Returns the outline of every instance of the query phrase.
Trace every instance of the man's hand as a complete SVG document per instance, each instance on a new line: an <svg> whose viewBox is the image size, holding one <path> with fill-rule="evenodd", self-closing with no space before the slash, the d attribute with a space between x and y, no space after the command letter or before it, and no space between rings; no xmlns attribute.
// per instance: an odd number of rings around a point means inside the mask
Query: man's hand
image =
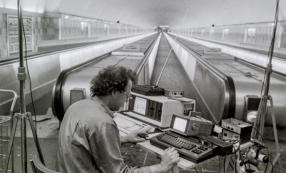
<svg viewBox="0 0 286 173"><path fill-rule="evenodd" d="M173 148L167 148L165 151L164 155L162 155L161 160L160 166L161 164L164 169L163 170L167 171L174 167L180 160L179 155L177 151L178 150L174 150L176 149L172 147Z"/></svg>
<svg viewBox="0 0 286 173"><path fill-rule="evenodd" d="M174 148L167 148L164 153L161 157L161 163L159 164L150 166L151 171L155 173L164 173L172 169L180 160L179 155L176 149Z"/></svg>
<svg viewBox="0 0 286 173"><path fill-rule="evenodd" d="M121 138L121 143L125 143L129 142L132 143L141 142L147 139L145 138L148 137L148 134L145 132L140 131L136 130L137 131L132 131L132 132L128 134L124 137Z"/></svg>

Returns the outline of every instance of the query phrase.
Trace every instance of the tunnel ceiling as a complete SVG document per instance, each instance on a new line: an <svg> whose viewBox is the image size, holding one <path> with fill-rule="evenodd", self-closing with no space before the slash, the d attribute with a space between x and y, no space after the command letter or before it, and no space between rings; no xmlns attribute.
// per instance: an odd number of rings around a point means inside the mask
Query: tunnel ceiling
<svg viewBox="0 0 286 173"><path fill-rule="evenodd" d="M166 25L172 28L191 28L212 26L213 23L216 26L238 24L264 22L269 22L274 21L275 10L276 4L276 0L22 0L23 6L23 10L52 13L68 14L78 16L105 20L127 24L146 27L156 27L160 25ZM286 11L286 0L280 0L279 17L279 21L285 21ZM11 6L16 6L17 0L0 0L0 7Z"/></svg>

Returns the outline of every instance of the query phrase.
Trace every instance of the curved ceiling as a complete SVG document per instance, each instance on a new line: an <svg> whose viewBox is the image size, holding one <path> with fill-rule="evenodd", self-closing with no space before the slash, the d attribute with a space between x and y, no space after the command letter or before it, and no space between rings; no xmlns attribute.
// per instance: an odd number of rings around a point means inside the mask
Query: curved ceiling
<svg viewBox="0 0 286 173"><path fill-rule="evenodd" d="M23 0L23 10L26 10L38 12L56 13L67 14L84 17L99 19L115 22L120 21L120 23L146 27L156 27L160 25L168 26L173 29L178 28L187 28L206 27L214 25L216 26L251 23L268 22L274 21L275 10L276 6L276 0ZM285 21L286 15L286 0L280 0L279 17L279 21ZM11 0L0 0L0 6L8 8L18 2L11 2Z"/></svg>

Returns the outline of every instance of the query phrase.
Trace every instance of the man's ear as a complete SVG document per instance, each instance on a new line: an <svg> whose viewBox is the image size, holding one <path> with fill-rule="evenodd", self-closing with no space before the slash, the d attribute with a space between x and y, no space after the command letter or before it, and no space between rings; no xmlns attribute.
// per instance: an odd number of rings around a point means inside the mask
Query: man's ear
<svg viewBox="0 0 286 173"><path fill-rule="evenodd" d="M114 97L116 93L116 91L115 90L111 92L111 96Z"/></svg>

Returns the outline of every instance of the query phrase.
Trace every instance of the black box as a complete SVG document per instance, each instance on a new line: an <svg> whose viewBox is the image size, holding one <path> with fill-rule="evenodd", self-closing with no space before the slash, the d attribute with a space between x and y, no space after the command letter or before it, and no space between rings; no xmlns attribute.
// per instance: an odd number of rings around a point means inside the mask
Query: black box
<svg viewBox="0 0 286 173"><path fill-rule="evenodd" d="M132 89L130 90L133 92L144 95L149 96L157 96L164 95L164 89L157 86L143 85L133 85Z"/></svg>

